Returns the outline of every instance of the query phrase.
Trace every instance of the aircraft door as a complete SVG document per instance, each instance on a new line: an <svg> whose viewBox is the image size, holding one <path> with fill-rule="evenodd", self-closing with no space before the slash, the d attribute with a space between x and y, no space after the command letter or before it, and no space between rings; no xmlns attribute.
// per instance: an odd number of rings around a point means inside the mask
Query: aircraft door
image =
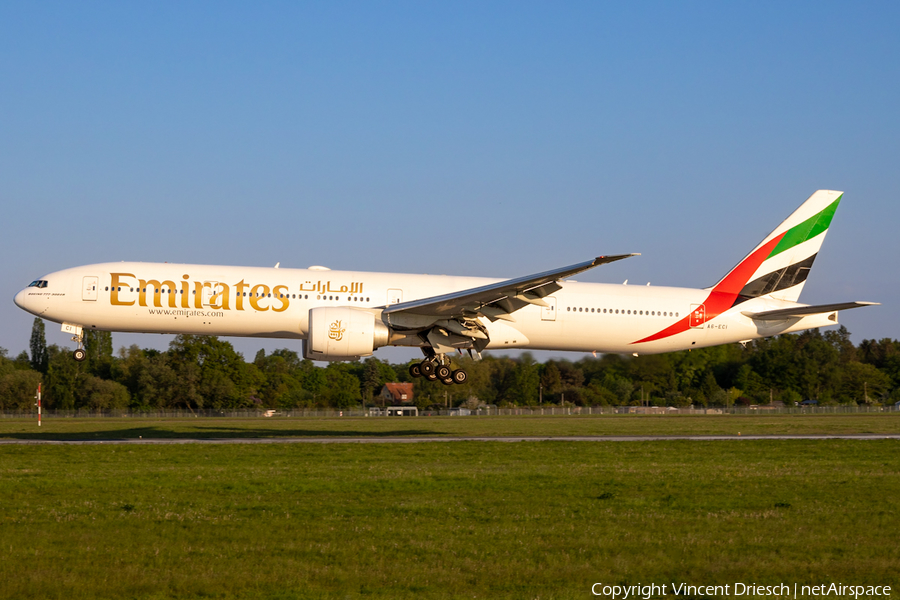
<svg viewBox="0 0 900 600"><path fill-rule="evenodd" d="M691 306L691 311L689 319L690 328L702 328L706 320L705 306L702 304L696 304Z"/></svg>
<svg viewBox="0 0 900 600"><path fill-rule="evenodd" d="M402 302L402 290L398 289L389 289L387 292L387 305L396 304Z"/></svg>
<svg viewBox="0 0 900 600"><path fill-rule="evenodd" d="M547 306L541 308L541 317L542 321L556 321L556 298L547 296L542 299L547 303Z"/></svg>
<svg viewBox="0 0 900 600"><path fill-rule="evenodd" d="M92 276L85 276L83 280L82 297L84 301L96 301L98 298L99 278Z"/></svg>

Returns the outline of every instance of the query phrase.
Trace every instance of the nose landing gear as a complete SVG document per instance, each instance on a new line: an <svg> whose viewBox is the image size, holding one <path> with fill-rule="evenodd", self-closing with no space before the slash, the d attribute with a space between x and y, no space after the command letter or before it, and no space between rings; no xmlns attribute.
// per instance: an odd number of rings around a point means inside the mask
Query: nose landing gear
<svg viewBox="0 0 900 600"><path fill-rule="evenodd" d="M87 355L84 346L84 335L82 327L79 326L63 325L63 331L68 331L74 333L72 341L76 342L77 346L72 355L75 361L80 362L84 361Z"/></svg>

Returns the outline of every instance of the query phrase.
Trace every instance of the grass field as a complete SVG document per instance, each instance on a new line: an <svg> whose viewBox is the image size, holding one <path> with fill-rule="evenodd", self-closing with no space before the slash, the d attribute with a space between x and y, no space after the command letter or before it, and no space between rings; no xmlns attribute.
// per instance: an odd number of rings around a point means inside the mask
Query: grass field
<svg viewBox="0 0 900 600"><path fill-rule="evenodd" d="M709 584L743 582L870 583L900 588L900 446L894 441L797 441L582 443L573 442L350 445L0 446L0 595L4 598L589 598L592 583L683 582ZM333 422L294 422L292 431L335 431ZM426 420L408 420L423 431L444 427ZM637 422L627 419L584 419L599 424ZM503 420L483 420L505 430L517 427Z"/></svg>
<svg viewBox="0 0 900 600"><path fill-rule="evenodd" d="M84 419L58 418L45 419L41 428L37 427L35 419L0 419L0 439L38 440L43 439L68 440L89 439L188 438L368 436L447 436L553 436L696 435L837 434L900 434L900 412L876 414L796 415L689 415L667 416L634 415L445 417L389 418L383 417L230 419L220 418L166 419L106 418Z"/></svg>

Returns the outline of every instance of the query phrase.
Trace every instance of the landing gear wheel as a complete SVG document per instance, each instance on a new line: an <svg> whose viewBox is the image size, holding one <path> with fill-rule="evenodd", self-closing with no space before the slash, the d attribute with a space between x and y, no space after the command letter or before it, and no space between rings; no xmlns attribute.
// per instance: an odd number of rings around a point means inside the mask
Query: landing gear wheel
<svg viewBox="0 0 900 600"><path fill-rule="evenodd" d="M436 367L435 373L438 377L438 378L442 380L449 379L451 375L451 369L445 365L440 365Z"/></svg>
<svg viewBox="0 0 900 600"><path fill-rule="evenodd" d="M441 381L443 384L448 386L453 385L454 382L453 382L452 378L448 378L441 379Z"/></svg>
<svg viewBox="0 0 900 600"><path fill-rule="evenodd" d="M452 381L456 384L462 384L466 382L468 377L466 371L462 370L463 369L459 369L452 372L451 377Z"/></svg>
<svg viewBox="0 0 900 600"><path fill-rule="evenodd" d="M417 378L422 376L422 374L419 363L415 363L411 365L408 369L409 373L412 377Z"/></svg>
<svg viewBox="0 0 900 600"><path fill-rule="evenodd" d="M438 365L434 362L429 360L425 360L419 364L419 368L422 375L427 377L435 373L435 371Z"/></svg>
<svg viewBox="0 0 900 600"><path fill-rule="evenodd" d="M75 361L80 362L84 361L86 358L86 351L81 348L77 348L73 353L73 357Z"/></svg>
<svg viewBox="0 0 900 600"><path fill-rule="evenodd" d="M436 381L438 378L436 374L432 373L428 375L422 375L429 381Z"/></svg>

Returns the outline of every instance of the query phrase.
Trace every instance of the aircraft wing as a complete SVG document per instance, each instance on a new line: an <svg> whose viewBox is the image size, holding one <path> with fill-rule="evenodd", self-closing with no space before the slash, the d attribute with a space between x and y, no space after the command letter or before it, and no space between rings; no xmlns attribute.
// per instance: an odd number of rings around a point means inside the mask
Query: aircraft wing
<svg viewBox="0 0 900 600"><path fill-rule="evenodd" d="M390 305L383 310L385 314L403 313L446 318L485 316L492 320L500 319L514 321L510 314L529 304L548 306L542 298L561 289L558 281L597 266L621 260L639 254L620 254L622 255L601 256L588 261L536 274L442 295Z"/></svg>
<svg viewBox="0 0 900 600"><path fill-rule="evenodd" d="M743 315L755 320L780 320L818 314L867 306L878 305L881 303L859 301L855 302L838 303L822 305L808 306L800 306L783 309L772 310L754 313L752 312L742 312Z"/></svg>

